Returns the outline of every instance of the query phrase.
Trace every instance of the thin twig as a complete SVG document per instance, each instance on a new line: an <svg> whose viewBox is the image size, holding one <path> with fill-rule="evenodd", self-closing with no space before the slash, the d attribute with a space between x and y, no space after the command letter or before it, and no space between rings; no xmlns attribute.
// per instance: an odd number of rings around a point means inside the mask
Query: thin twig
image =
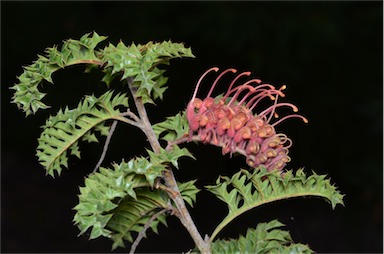
<svg viewBox="0 0 384 254"><path fill-rule="evenodd" d="M114 120L112 124L105 142L103 149L103 151L98 162L95 167L92 173L95 173L102 163L106 155L111 138L116 128L118 121L118 120L129 124L137 127L141 129L143 125L142 126L141 121L139 117L138 117L132 112L128 109L127 110L127 111L119 115L123 117L114 118L117 120ZM128 116L135 120L132 120L128 119L123 116Z"/></svg>
<svg viewBox="0 0 384 254"><path fill-rule="evenodd" d="M152 222L158 218L159 216L168 211L169 210L164 208L152 216L149 220L144 226L143 228L139 233L137 237L133 243L130 250L129 254L133 254L135 251L138 245L142 239L145 235L146 230L151 226Z"/></svg>
<svg viewBox="0 0 384 254"><path fill-rule="evenodd" d="M171 142L168 142L168 143L165 149L166 150L168 151L171 150L174 145L183 144L181 143L189 142L189 137L184 137L177 139ZM191 141L196 141L192 139Z"/></svg>
<svg viewBox="0 0 384 254"><path fill-rule="evenodd" d="M116 120L114 120L112 124L105 142L103 149L103 151L98 162L95 167L92 173L95 173L98 168L99 168L103 161L106 155L106 153L108 149L109 144L114 131L116 128L118 121Z"/></svg>
<svg viewBox="0 0 384 254"><path fill-rule="evenodd" d="M142 126L140 119L139 121L134 121L125 117L124 116L125 113L123 113L116 117L113 117L113 119L121 121L136 127L140 129L142 129L143 124Z"/></svg>
<svg viewBox="0 0 384 254"><path fill-rule="evenodd" d="M139 122L140 122L140 118L135 114L129 110L127 110L127 111L121 114L121 116L127 116L131 117L134 121Z"/></svg>

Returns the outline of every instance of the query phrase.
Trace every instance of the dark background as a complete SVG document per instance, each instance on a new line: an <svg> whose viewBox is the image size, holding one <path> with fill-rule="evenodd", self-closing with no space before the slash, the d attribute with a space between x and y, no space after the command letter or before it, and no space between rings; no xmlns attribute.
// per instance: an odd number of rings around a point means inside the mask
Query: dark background
<svg viewBox="0 0 384 254"><path fill-rule="evenodd" d="M78 229L72 223L79 185L83 185L84 176L92 170L102 150L102 144L83 144L82 160L72 159L70 167L57 178L45 177L44 169L38 164L35 154L40 127L48 116L68 104L73 108L84 94L99 93L104 87L99 81L102 75L99 71L84 75L82 66L72 67L54 74L55 85L46 85L46 100L52 109L27 118L10 102L12 94L9 89L22 72L22 66L31 64L44 49L69 38L77 39L87 32L96 31L115 44L121 39L127 44L169 40L182 42L191 47L197 59L173 60L166 73L170 79L164 102L158 101L158 109L150 105L148 109L152 122L157 122L184 109L189 100L198 77L209 67L217 66L222 69L233 67L241 71L251 70L254 76L276 85L287 84L286 101L294 102L309 120L309 125L293 119L282 124L277 129L289 135L295 143L289 152L293 160L288 165L289 170L304 167L309 172L313 170L320 174L328 174L345 196L345 207L339 206L333 211L329 204L320 199L312 198L281 201L261 207L247 213L233 222L221 233L220 237L236 237L260 222L269 221L276 218L286 224L296 242L308 243L316 252L382 252L383 222L382 197L383 169L382 129L383 83L383 6L381 1L367 2L152 2L7 2L1 1L1 252L110 252L111 242L107 239L87 240L87 236L77 237ZM220 148L189 144L187 146L199 160L181 159L181 170L176 172L178 180L198 179L199 187L213 183L219 174L230 175L245 166L243 158L222 158ZM160 227L160 235L151 234L139 244L138 252L177 252L186 251L193 247L193 242L178 221L173 217L168 220L169 227ZM147 145L142 134L136 129L119 124L108 153L107 161L118 161L142 153ZM226 213L226 206L205 191L198 195L198 202L191 213L202 233L209 235ZM199 95L207 91L209 84L205 83ZM128 252L126 248L115 252Z"/></svg>

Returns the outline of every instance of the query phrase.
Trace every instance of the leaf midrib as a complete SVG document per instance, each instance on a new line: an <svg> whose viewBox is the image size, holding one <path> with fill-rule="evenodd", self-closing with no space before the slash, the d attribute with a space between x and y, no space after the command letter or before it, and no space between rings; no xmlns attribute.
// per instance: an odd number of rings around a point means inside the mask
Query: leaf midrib
<svg viewBox="0 0 384 254"><path fill-rule="evenodd" d="M121 120L119 116L119 114L115 115L109 115L103 118L101 118L98 116L99 121L97 121L92 125L91 123L89 128L83 128L80 131L79 135L78 135L70 142L60 150L59 151L53 158L47 167L48 171L52 170L52 166L55 161L64 153L83 136L90 130L102 122L112 119L119 120Z"/></svg>
<svg viewBox="0 0 384 254"><path fill-rule="evenodd" d="M252 209L262 205L268 203L280 200L293 198L297 197L314 196L323 197L327 199L330 197L318 191L311 192L305 191L307 192L303 192L291 194L285 194L279 195L276 197L265 199L264 200L253 203L250 204L252 205L244 205L240 208L236 210L232 210L230 209L228 214L216 228L212 234L210 238L211 243L212 242L219 232L234 219L244 213Z"/></svg>

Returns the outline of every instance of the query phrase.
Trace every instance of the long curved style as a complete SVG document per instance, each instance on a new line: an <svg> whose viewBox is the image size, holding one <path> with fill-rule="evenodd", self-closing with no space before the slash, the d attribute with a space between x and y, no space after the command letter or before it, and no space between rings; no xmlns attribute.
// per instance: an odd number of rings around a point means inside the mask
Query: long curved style
<svg viewBox="0 0 384 254"><path fill-rule="evenodd" d="M260 79L252 79L244 83L237 85L234 84L243 76L250 76L251 72L244 72L237 75L229 85L226 93L222 96L212 97L213 90L224 74L229 73L235 73L238 71L232 68L224 71L219 74L213 83L206 97L202 99L197 98L197 93L202 81L209 73L218 71L218 67L214 67L207 70L200 78L196 85L192 98L187 107L187 117L190 129L189 134L189 141L197 134L201 142L210 144L221 147L223 154L239 152L246 156L246 163L252 167L265 166L269 171L276 170L282 171L291 158L288 155L288 149L292 146L292 141L284 134L277 134L275 130L275 126L289 118L300 118L306 123L309 121L303 116L298 114L290 114L279 119L279 115L276 112L278 108L283 107L291 108L294 113L298 111L297 107L290 103L278 103L278 97L285 97L283 90L287 87L283 86L279 89L269 84L263 84ZM261 101L267 100L273 101L272 105L262 110L258 109ZM254 109L259 111L259 113L254 112Z"/></svg>

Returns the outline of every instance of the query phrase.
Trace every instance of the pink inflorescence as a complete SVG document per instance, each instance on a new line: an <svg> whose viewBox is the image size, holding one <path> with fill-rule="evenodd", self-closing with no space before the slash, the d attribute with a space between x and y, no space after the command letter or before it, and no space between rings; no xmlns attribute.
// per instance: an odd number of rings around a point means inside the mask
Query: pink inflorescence
<svg viewBox="0 0 384 254"><path fill-rule="evenodd" d="M289 118L301 118L304 122L308 122L306 118L297 114L291 114L274 121L273 118L279 118L275 110L281 107L290 107L294 112L298 111L297 107L289 103L278 103L278 97L285 97L283 92L285 85L278 89L269 84L263 84L261 80L257 79L252 79L240 85L234 86L237 80L243 76L249 76L251 72L244 72L237 75L229 85L226 93L221 97L215 98L211 97L213 91L218 82L223 75L230 72L236 73L236 69L228 69L219 74L213 83L205 99L196 98L198 88L201 82L206 75L213 71L217 72L219 69L215 67L208 70L202 75L197 84L192 98L187 107L187 117L190 129L189 138L221 147L223 154L231 153L231 155L236 152L242 154L246 157L247 164L252 167L262 166L266 167L270 171L275 169L282 170L290 159L288 155L288 150L293 142L284 134L276 134L274 126ZM272 105L256 114L252 111L265 99L269 99L274 101Z"/></svg>

